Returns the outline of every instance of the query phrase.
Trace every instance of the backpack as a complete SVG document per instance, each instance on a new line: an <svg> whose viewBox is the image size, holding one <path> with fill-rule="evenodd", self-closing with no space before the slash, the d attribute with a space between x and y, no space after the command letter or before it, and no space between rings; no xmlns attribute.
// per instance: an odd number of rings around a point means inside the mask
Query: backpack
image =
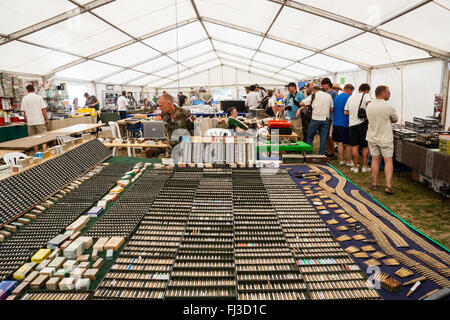
<svg viewBox="0 0 450 320"><path fill-rule="evenodd" d="M362 103L365 95L365 93L363 93L359 106L358 110L358 114L357 115L359 119L367 119L367 113L365 108L361 108Z"/></svg>
<svg viewBox="0 0 450 320"><path fill-rule="evenodd" d="M306 121L310 121L312 118L312 105L315 99L315 94L312 94L311 101L310 105L303 111L304 113L304 118Z"/></svg>
<svg viewBox="0 0 450 320"><path fill-rule="evenodd" d="M269 100L269 96L268 98L267 96L263 98L259 106L258 105L258 109L261 109L266 110L268 105Z"/></svg>

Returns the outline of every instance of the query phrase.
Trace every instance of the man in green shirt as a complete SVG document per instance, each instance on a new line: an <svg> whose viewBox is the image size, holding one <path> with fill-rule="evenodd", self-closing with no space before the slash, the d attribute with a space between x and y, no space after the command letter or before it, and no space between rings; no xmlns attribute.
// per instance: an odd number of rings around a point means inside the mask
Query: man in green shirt
<svg viewBox="0 0 450 320"><path fill-rule="evenodd" d="M172 96L166 93L160 97L158 103L159 107L162 112L162 115L156 117L156 120L163 120L165 125L166 139L165 143L169 146L169 150L171 150L182 140L180 135L187 134L193 135L194 131L194 118L188 110L175 106L174 101ZM146 151L147 158L150 158L161 153L167 151L160 148L148 148Z"/></svg>
<svg viewBox="0 0 450 320"><path fill-rule="evenodd" d="M86 102L85 107L88 108L93 108L97 111L99 111L100 107L100 105L98 100L93 94L92 96L87 93L85 93L84 96L86 98Z"/></svg>
<svg viewBox="0 0 450 320"><path fill-rule="evenodd" d="M228 126L229 129L234 130L237 132L244 132L248 130L249 129L247 125L246 125L237 118L238 117L238 113L236 107L233 107L229 109L229 112L230 114L227 122Z"/></svg>

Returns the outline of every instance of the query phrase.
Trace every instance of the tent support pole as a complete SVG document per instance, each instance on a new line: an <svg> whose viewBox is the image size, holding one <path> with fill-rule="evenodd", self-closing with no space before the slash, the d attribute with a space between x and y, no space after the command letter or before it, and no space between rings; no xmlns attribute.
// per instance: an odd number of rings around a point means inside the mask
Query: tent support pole
<svg viewBox="0 0 450 320"><path fill-rule="evenodd" d="M449 84L449 76L450 78L449 71L449 65L448 61L445 60L442 62L443 64L442 80L441 85L441 92L443 95L443 105L441 117L441 121L444 127L444 130L448 128L445 127L447 118L448 110Z"/></svg>

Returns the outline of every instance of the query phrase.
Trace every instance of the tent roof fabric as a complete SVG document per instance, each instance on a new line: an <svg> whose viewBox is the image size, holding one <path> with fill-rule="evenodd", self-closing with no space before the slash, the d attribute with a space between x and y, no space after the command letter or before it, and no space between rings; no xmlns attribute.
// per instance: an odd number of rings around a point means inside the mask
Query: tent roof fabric
<svg viewBox="0 0 450 320"><path fill-rule="evenodd" d="M450 29L450 2L446 0L366 0L339 2L331 0L226 0L16 0L0 2L0 70L114 84L153 87L172 85L182 78L184 83L201 78L197 75L219 65L271 79L276 83L345 71L365 69L412 60L436 58L450 60L450 38L445 36L445 31Z"/></svg>

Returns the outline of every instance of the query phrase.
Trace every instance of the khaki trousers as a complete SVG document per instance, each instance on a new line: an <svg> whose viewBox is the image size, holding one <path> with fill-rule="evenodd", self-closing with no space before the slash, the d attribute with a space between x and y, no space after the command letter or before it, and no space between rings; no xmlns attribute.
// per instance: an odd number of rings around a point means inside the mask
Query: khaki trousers
<svg viewBox="0 0 450 320"><path fill-rule="evenodd" d="M302 120L300 117L296 119L292 119L290 120L292 127L293 131L298 135L297 139L298 141L302 141L303 139Z"/></svg>

